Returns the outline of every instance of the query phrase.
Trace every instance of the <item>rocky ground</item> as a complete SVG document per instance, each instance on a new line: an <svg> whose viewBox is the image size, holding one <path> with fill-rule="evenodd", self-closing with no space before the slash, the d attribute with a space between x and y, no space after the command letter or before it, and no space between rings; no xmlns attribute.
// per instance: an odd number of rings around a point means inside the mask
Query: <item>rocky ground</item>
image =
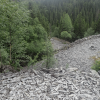
<svg viewBox="0 0 100 100"><path fill-rule="evenodd" d="M75 42L70 44L71 47L67 50L63 50L59 51L56 55L55 53L55 58L56 58L58 62L57 61L58 67L65 67L67 66L72 67L79 68L79 70L83 70L88 71L90 70L93 63L93 60L95 60L91 58L96 57L100 57L100 35L96 35L98 36L93 36L86 38L81 39L76 41Z"/></svg>
<svg viewBox="0 0 100 100"><path fill-rule="evenodd" d="M63 47L62 45L62 48L60 43L61 50L55 54L55 58L57 59L57 65L54 65L58 68L48 70L48 72L47 74L45 70L47 69L35 71L31 66L28 70L27 68L20 71L21 72L11 73L12 72L4 73L0 74L0 100L100 100L100 75L95 71L90 69L93 63L93 56L99 57L100 49L100 35L96 35L98 36L93 36L75 41L75 42L70 44L70 47L68 44L68 48ZM41 63L37 64L36 65L36 66L41 65ZM59 48L59 44L58 43L57 48Z"/></svg>
<svg viewBox="0 0 100 100"><path fill-rule="evenodd" d="M63 49L64 47L68 47L70 44L70 42L57 38L55 37L53 37L50 39L54 50L57 50L55 51Z"/></svg>
<svg viewBox="0 0 100 100"><path fill-rule="evenodd" d="M96 72L92 70L89 72L81 71L81 72L76 68L69 68L67 69L61 68L59 69L51 70L50 73L45 73L42 71L36 71L32 69L15 73L16 74L10 73L1 75L0 80L0 100L100 100L100 77Z"/></svg>

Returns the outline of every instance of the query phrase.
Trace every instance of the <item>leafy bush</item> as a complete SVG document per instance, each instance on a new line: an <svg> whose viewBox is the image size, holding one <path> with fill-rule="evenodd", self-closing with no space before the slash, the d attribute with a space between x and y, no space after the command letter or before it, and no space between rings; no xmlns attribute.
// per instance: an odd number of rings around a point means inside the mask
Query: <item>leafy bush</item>
<svg viewBox="0 0 100 100"><path fill-rule="evenodd" d="M92 65L92 69L93 69L97 71L99 71L100 69L100 60L96 60L93 66Z"/></svg>
<svg viewBox="0 0 100 100"><path fill-rule="evenodd" d="M72 38L71 33L70 35L67 31L63 31L62 33L61 31L61 37L65 39L71 39Z"/></svg>

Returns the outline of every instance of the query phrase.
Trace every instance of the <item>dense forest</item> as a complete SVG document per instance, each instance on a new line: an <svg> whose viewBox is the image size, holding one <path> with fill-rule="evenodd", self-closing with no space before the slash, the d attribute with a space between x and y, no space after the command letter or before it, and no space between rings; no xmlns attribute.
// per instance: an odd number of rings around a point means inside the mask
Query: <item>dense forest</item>
<svg viewBox="0 0 100 100"><path fill-rule="evenodd" d="M49 61L50 59L51 61L52 54L52 50L51 45L49 41L51 37L56 37L64 39L71 42L75 41L77 39L85 37L90 35L99 34L100 32L100 0L0 0L0 70L2 70L3 66L11 66L17 68L33 64L37 61L44 59L47 57ZM48 64L50 61L46 63L48 67Z"/></svg>
<svg viewBox="0 0 100 100"><path fill-rule="evenodd" d="M100 1L98 0L35 0L37 5L38 6L34 8L32 5L32 1L30 1L29 5L29 9L32 11L31 14L32 17L38 17L38 18L47 31L51 31L51 36L56 36L60 38L65 38L65 39L73 41L79 38L84 38L82 37L94 34L98 34L99 32L99 21L100 11L99 9L100 5ZM34 14L34 10L36 11L37 9L37 13ZM50 26L50 28L47 27ZM90 30L90 34L89 32ZM66 31L68 32L65 32ZM66 36L67 35L69 36Z"/></svg>

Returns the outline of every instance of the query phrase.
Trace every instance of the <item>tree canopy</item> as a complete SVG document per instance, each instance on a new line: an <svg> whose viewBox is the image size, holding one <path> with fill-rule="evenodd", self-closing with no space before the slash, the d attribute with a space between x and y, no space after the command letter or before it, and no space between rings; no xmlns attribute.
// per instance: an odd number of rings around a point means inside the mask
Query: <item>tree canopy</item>
<svg viewBox="0 0 100 100"><path fill-rule="evenodd" d="M71 42L76 40L77 39L96 34L100 34L100 9L99 11L100 5L100 0L49 0L0 0L0 68L7 65L15 67L26 66L34 63L37 61L41 60L47 56L48 58L48 54L47 51L52 53L52 50L47 50L47 45L51 45L50 44L46 43L48 37L53 36L59 37ZM49 55L50 57L51 59L51 55Z"/></svg>
<svg viewBox="0 0 100 100"><path fill-rule="evenodd" d="M67 13L63 15L61 19L61 31L68 31L69 33L73 31L73 26L71 20L71 19L68 14L69 13Z"/></svg>

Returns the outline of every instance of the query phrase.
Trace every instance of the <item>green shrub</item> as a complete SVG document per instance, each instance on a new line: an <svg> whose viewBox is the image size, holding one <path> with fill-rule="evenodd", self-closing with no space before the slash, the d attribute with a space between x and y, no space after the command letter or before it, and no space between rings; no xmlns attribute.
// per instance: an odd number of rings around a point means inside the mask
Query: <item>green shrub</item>
<svg viewBox="0 0 100 100"><path fill-rule="evenodd" d="M70 35L67 31L63 31L62 33L61 31L61 37L65 39L71 39L72 38L71 33Z"/></svg>
<svg viewBox="0 0 100 100"><path fill-rule="evenodd" d="M100 60L96 60L93 66L92 65L92 69L93 69L97 71L99 71L100 69Z"/></svg>

